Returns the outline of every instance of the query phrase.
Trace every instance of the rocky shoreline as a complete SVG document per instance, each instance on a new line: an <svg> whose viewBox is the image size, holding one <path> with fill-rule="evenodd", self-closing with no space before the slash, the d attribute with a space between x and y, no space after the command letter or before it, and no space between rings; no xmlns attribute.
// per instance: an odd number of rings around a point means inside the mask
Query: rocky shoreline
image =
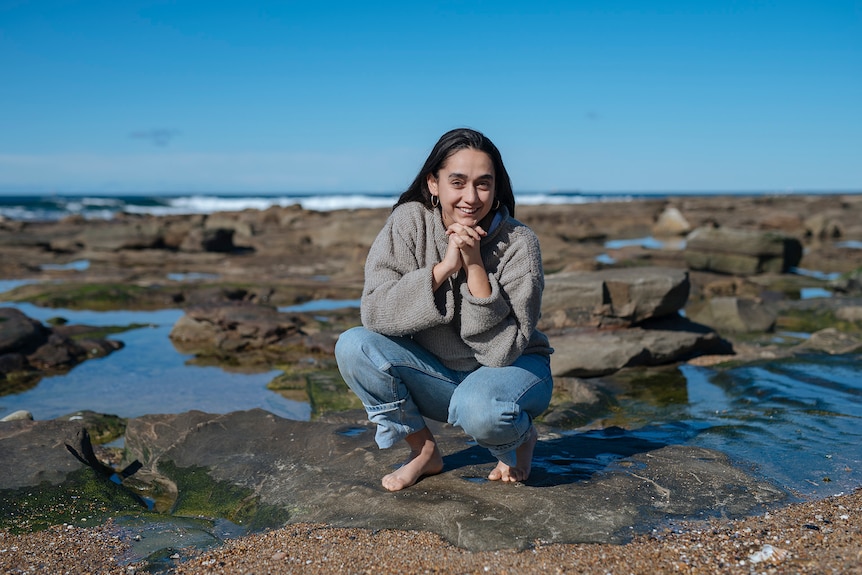
<svg viewBox="0 0 862 575"><path fill-rule="evenodd" d="M376 488L377 472L399 455L375 451L361 413L340 399L327 404L322 397L341 397L331 350L340 331L359 322L355 308L308 314L280 311L282 307L316 299L350 300L360 297L363 258L388 210L357 210L321 213L288 208L183 217L122 217L112 221L0 222L0 278L24 281L3 299L71 309L184 309L170 336L175 346L209 364L285 369L270 387L288 395L307 388L316 421L292 422L253 412L145 417L119 423L126 447L122 454L99 448L92 423L23 421L0 423L0 453L17 467L0 482L4 510L16 509L23 492L47 479L62 490L90 490L93 471L175 515L213 515L212 508L194 507L183 493L222 493L222 514L264 526L291 523L285 528L236 540L196 558L165 564L172 572L231 572L235 568L314 572L357 572L375 542L389 572L435 569L446 572L522 570L540 572L604 572L654 565L657 572L695 572L708 566L724 572L750 572L752 553L770 554L761 564L779 572L811 572L809 531L830 532L816 543L836 553L827 564L859 567L844 541L858 536L859 493L776 509L786 494L724 462L720 452L641 444L627 436L596 481L561 471L560 458L589 458L591 438L568 439L558 431L586 426L613 401L613 391L596 384L597 377L682 363L719 366L804 353L857 354L862 347L862 195L691 197L571 206L518 207L518 217L537 231L542 245L547 284L542 325L557 350L552 364L558 389L552 407L543 417L537 472L524 488L499 493L477 481L485 464L452 429L439 430L451 447L446 473L423 482L397 506ZM87 359L87 353L70 353L89 332L85 327L56 325L53 334L12 313L0 337L0 388L7 394L53 370L39 357L70 357L61 370ZM27 548L46 534L22 527L39 515L14 512L9 517L19 517L18 528L2 532L0 564L23 571ZM781 531L774 544L763 535L781 517L799 517L811 511L805 504L822 510L845 506L847 519L807 520L793 538ZM659 535L648 530L667 517L756 515L722 527L694 524ZM109 526L79 534L77 527L49 531L123 548L122 538ZM135 506L113 500L101 509L79 509L70 516L111 517ZM444 562L418 563L393 551L407 542ZM728 535L761 521L760 550ZM504 516L524 505L523 521L510 530L481 519ZM133 570L117 551L92 569L104 572ZM811 333L805 340L776 344L775 329ZM40 556L37 569L62 568L65 555ZM92 338L83 346L95 356L117 350ZM332 552L355 558L338 565L319 563ZM425 522L411 519L417 505L428 507ZM802 298L804 290L822 290L829 298ZM297 547L318 552L302 565ZM599 501L619 498L616 515ZM203 469L204 484L188 475L189 469ZM104 484L96 489L109 501L115 497ZM319 498L320 485L326 485L330 499ZM367 503L382 498L371 515ZM448 543L427 534L436 530ZM296 443L278 446L284 436Z"/></svg>

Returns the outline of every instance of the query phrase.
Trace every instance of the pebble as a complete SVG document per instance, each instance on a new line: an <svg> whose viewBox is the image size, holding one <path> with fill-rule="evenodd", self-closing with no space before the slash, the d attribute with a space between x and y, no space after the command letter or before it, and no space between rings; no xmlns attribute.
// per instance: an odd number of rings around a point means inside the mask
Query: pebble
<svg viewBox="0 0 862 575"><path fill-rule="evenodd" d="M553 544L537 541L525 551L505 550L472 553L451 545L435 534L421 531L369 530L310 524L293 525L228 541L220 547L191 553L181 552L183 559L171 565L170 575L211 575L231 573L302 573L306 575L368 573L518 573L524 575L555 573L603 575L637 573L688 575L703 573L746 575L753 573L791 573L803 575L860 572L862 526L852 521L835 522L829 536L803 527L818 515L828 519L862 507L862 489L847 495L771 509L769 515L733 520L722 519L694 522L675 521L671 526L633 537L627 545L597 544ZM40 557L40 573L121 573L147 572L148 566L143 560L127 565L119 562L129 550L129 543L119 538L110 525L88 528L60 526L18 536L0 530L0 573L20 572L20 566L32 564L33 557ZM53 541L56 551L44 552ZM781 548L764 541L781 542Z"/></svg>

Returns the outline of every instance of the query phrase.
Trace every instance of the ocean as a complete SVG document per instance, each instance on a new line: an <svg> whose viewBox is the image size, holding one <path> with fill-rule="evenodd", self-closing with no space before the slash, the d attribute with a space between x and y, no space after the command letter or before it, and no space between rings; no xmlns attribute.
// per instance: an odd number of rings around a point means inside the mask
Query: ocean
<svg viewBox="0 0 862 575"><path fill-rule="evenodd" d="M206 214L222 211L240 211L246 209L256 209L263 210L273 206L283 207L297 205L309 210L326 211L341 209L380 208L392 207L400 193L335 193L238 194L107 195L87 194L0 195L0 217L12 220L33 221L57 220L70 215L79 215L89 219L109 219L118 213L147 214L159 216L170 215ZM606 201L629 201L641 198L661 198L662 194L604 193L563 192L554 191L550 192L531 192L516 194L517 205L579 204Z"/></svg>

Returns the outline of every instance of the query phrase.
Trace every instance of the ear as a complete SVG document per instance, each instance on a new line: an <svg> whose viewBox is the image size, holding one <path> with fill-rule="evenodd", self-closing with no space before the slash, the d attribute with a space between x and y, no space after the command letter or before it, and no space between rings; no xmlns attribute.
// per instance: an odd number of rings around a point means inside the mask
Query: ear
<svg viewBox="0 0 862 575"><path fill-rule="evenodd" d="M438 195L438 185L437 178L434 177L433 173L429 173L426 180L429 190L432 195Z"/></svg>

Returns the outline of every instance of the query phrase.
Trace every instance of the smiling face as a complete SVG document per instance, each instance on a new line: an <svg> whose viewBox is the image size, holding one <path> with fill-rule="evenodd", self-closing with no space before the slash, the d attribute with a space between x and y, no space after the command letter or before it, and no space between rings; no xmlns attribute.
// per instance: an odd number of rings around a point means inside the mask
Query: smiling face
<svg viewBox="0 0 862 575"><path fill-rule="evenodd" d="M492 159L484 152L469 147L458 151L447 158L436 175L430 173L426 179L430 193L439 198L444 226L448 227L456 222L469 227L479 225L490 213L495 200L495 176ZM482 226L487 230L487 223Z"/></svg>

